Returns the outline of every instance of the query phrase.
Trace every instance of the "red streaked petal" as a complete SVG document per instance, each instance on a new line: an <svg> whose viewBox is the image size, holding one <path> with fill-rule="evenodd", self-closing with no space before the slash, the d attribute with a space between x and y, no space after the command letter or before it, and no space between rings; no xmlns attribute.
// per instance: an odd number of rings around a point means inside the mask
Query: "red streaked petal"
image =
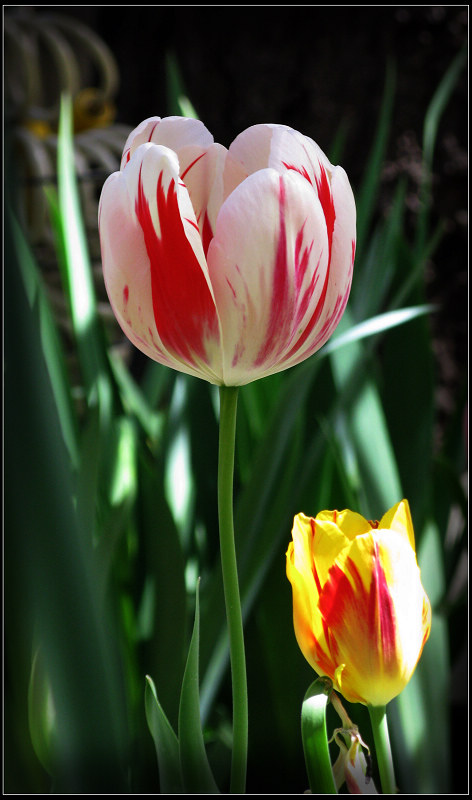
<svg viewBox="0 0 472 800"><path fill-rule="evenodd" d="M286 356L304 328L322 289L328 256L328 244L324 216L315 192L308 182L295 173L278 174L275 170L259 170L238 186L221 207L214 236L208 252L209 272L223 328L225 367L225 382L231 385L242 384L292 365L287 363Z"/></svg>
<svg viewBox="0 0 472 800"><path fill-rule="evenodd" d="M230 146L229 151L245 168L249 174L268 167L273 168L282 173L289 169L295 170L305 177L314 187L321 163L330 173L333 168L328 159L318 145L311 139L285 125L269 124L258 124L250 127L237 136Z"/></svg>
<svg viewBox="0 0 472 800"><path fill-rule="evenodd" d="M404 688L416 666L424 641L423 614L424 591L420 581L414 553L401 535L394 531L373 531L358 537L339 557L331 569L320 598L319 609L330 631L329 645L332 659L337 666L346 665L337 676L341 683L338 687L348 700L376 705L385 705Z"/></svg>
<svg viewBox="0 0 472 800"><path fill-rule="evenodd" d="M219 326L200 235L188 194L178 177L178 162L176 156L166 148L151 144L143 144L137 151L123 171L114 175L103 191L100 209L100 228L105 278L108 292L118 320L133 343L152 358L176 369L193 374L215 383L221 383L221 355Z"/></svg>
<svg viewBox="0 0 472 800"><path fill-rule="evenodd" d="M328 645L330 649L332 670L328 675L334 682L337 667L346 664L342 674L343 681L341 690L346 698L355 702L365 700L362 691L365 681L382 675L379 653L377 606L375 591L371 591L365 587L355 563L347 558L342 567L337 563L331 568L328 580L324 586L319 605L320 612L329 630Z"/></svg>
<svg viewBox="0 0 472 800"><path fill-rule="evenodd" d="M329 185L327 173L321 163L320 168L322 177L318 180L320 196L327 224L327 232L330 243L329 269L326 276L323 292L303 335L296 344L294 351L300 354L302 358L306 358L320 348L330 338L340 321L349 297L353 272L356 236L356 212L353 194L345 173L341 167L335 167Z"/></svg>
<svg viewBox="0 0 472 800"><path fill-rule="evenodd" d="M136 214L142 229L150 264L153 308L156 327L167 350L195 367L199 361L207 361L206 339L219 337L219 327L214 301L200 264L186 235L177 197L176 179L171 177L166 191L162 171L157 180L156 195L157 213L160 229L159 235L153 223L148 199L145 194L141 174L139 180L136 201Z"/></svg>
<svg viewBox="0 0 472 800"><path fill-rule="evenodd" d="M159 340L155 327L152 303L149 260L147 254L142 232L130 210L129 199L126 182L122 173L115 173L106 182L102 191L99 210L99 226L104 280L111 306L120 325L127 336L134 345L149 357L169 366L178 368Z"/></svg>

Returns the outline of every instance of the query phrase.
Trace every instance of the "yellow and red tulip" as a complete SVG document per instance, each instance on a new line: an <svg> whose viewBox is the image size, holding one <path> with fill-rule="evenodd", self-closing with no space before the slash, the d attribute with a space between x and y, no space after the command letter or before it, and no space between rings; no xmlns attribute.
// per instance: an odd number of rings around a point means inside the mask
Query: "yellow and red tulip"
<svg viewBox="0 0 472 800"><path fill-rule="evenodd" d="M251 127L239 135L228 149L219 144L200 121L181 117L145 119L129 136L124 149L120 171L110 176L103 187L98 213L105 285L115 314L127 337L143 352L160 363L219 385L241 385L297 364L312 355L330 338L340 319L350 293L356 238L356 215L353 195L344 169L332 165L314 141L287 126L263 124Z"/></svg>
<svg viewBox="0 0 472 800"><path fill-rule="evenodd" d="M414 532L408 502L403 500L387 512L379 522L372 522L352 511L323 511L314 519L299 513L294 520L291 542L287 552L287 576L291 583L293 594L293 614L295 634L303 654L317 673L328 677L347 700L373 706L383 706L401 692L411 678L430 632L431 606L422 584L415 552Z"/></svg>

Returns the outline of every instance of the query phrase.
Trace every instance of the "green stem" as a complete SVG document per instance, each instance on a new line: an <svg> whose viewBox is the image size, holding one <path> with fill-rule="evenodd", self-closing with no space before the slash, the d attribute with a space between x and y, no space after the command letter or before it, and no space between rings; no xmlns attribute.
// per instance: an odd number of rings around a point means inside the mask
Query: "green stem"
<svg viewBox="0 0 472 800"><path fill-rule="evenodd" d="M234 536L233 511L233 486L236 418L238 387L220 386L220 417L218 479L218 503L221 561L229 638L232 684L233 712L233 742L230 793L245 793L248 731L248 711L246 666L243 627Z"/></svg>
<svg viewBox="0 0 472 800"><path fill-rule="evenodd" d="M397 791L391 750L388 729L386 710L386 706L369 706L369 711L373 734L377 761L379 769L382 792L385 794L395 794Z"/></svg>

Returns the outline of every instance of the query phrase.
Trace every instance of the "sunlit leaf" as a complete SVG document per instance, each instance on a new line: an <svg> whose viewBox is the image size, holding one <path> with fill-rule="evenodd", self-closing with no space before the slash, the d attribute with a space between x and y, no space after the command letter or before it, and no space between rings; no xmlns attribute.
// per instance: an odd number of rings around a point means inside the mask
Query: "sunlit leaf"
<svg viewBox="0 0 472 800"><path fill-rule="evenodd" d="M435 311L435 306L428 305L414 307L396 310L384 313L353 326L340 335L333 337L327 345L323 348L320 355L324 356L346 345L374 335L380 334L388 330L397 326L402 325L419 316L431 313Z"/></svg>
<svg viewBox="0 0 472 800"><path fill-rule="evenodd" d="M302 706L301 724L302 728L302 738L306 764L311 793L337 794L331 766L326 725L326 708L328 701L328 694L323 678L314 681L306 693Z"/></svg>

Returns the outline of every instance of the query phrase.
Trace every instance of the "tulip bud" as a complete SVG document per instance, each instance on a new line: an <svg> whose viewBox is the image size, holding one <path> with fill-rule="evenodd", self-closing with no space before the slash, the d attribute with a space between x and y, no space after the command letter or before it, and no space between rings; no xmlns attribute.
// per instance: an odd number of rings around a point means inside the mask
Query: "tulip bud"
<svg viewBox="0 0 472 800"><path fill-rule="evenodd" d="M287 576L292 585L294 629L298 643L305 657L317 673L329 677L334 687L349 701L374 706L384 706L402 691L412 676L430 631L431 607L421 581L415 553L414 533L408 502L403 500L386 513L379 523L368 521L353 511L323 511L314 519L299 513L295 518L292 533L293 540L287 549Z"/></svg>
<svg viewBox="0 0 472 800"><path fill-rule="evenodd" d="M219 385L238 386L291 367L312 355L329 339L341 318L350 292L356 240L356 212L352 191L344 169L331 163L313 140L284 125L255 125L239 135L228 149L218 144L200 121L181 117L153 118L144 121L131 133L125 145L120 170L109 177L102 190L99 211L99 227L104 277L109 299L120 326L134 345L155 361Z"/></svg>

